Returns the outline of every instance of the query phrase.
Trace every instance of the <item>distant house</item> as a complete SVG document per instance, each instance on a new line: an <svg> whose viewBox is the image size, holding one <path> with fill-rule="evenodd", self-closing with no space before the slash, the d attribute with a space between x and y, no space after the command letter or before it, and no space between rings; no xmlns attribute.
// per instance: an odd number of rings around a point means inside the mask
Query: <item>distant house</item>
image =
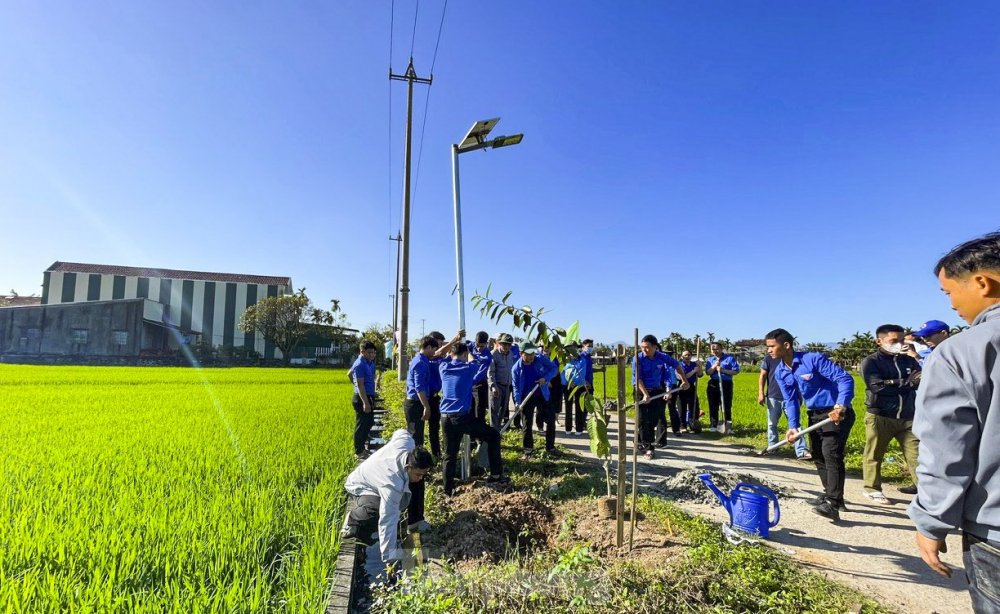
<svg viewBox="0 0 1000 614"><path fill-rule="evenodd" d="M767 347L764 339L742 339L733 343L733 352L741 363L748 363L755 364L763 359L766 354Z"/></svg>
<svg viewBox="0 0 1000 614"><path fill-rule="evenodd" d="M42 297L36 305L1 307L0 312L0 355L30 353L104 356L119 350L125 355L176 351L183 345L201 342L214 348L242 349L269 358L279 358L281 353L259 334L246 333L239 329L239 320L246 308L264 297L282 296L292 292L291 278L285 277L63 262L57 261L44 272Z"/></svg>
<svg viewBox="0 0 1000 614"><path fill-rule="evenodd" d="M0 307L16 307L37 305L41 304L41 297L33 295L29 296L22 296L14 294L16 295L0 295Z"/></svg>

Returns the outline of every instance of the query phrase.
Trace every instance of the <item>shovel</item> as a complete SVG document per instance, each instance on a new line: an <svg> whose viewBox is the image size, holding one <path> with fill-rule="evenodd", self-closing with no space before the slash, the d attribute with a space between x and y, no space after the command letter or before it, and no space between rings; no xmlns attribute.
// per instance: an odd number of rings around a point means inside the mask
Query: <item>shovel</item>
<svg viewBox="0 0 1000 614"><path fill-rule="evenodd" d="M791 441L795 441L805 434L818 429L832 422L832 418L826 418L826 419L799 431L797 436ZM784 439L779 442L763 450L758 451L756 455L761 456L785 445L791 442L786 439Z"/></svg>
<svg viewBox="0 0 1000 614"><path fill-rule="evenodd" d="M639 405L647 404L648 403L668 396L682 390L682 388L680 387L670 389L666 392L649 398L648 400L639 402ZM635 407L636 403L632 403L625 406L625 410Z"/></svg>
<svg viewBox="0 0 1000 614"><path fill-rule="evenodd" d="M524 407L533 394L539 390L540 385L536 384L528 394L517 407L515 412L503 427L499 431L501 435L508 429L513 422L522 412Z"/></svg>

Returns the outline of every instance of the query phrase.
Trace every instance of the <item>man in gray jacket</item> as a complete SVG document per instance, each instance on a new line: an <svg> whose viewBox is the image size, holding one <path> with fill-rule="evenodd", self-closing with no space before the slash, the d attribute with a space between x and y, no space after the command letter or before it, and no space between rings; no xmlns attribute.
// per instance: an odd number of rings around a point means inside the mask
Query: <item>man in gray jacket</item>
<svg viewBox="0 0 1000 614"><path fill-rule="evenodd" d="M496 339L496 346L492 353L492 361L489 366L487 377L490 395L491 426L499 431L506 422L509 416L509 405L511 390L511 369L517 360L511 349L513 341L512 335L508 333L499 333Z"/></svg>
<svg viewBox="0 0 1000 614"><path fill-rule="evenodd" d="M953 529L960 529L963 536L963 557L973 605L977 612L999 612L1000 559L1000 373L1000 232L994 232L956 247L939 261L935 268L942 290L949 296L952 307L972 327L940 344L925 362L913 428L920 441L918 466L919 490L907 511L917 528L916 540L923 560L936 572L949 578L952 569L940 560L939 553L946 552L945 538Z"/></svg>

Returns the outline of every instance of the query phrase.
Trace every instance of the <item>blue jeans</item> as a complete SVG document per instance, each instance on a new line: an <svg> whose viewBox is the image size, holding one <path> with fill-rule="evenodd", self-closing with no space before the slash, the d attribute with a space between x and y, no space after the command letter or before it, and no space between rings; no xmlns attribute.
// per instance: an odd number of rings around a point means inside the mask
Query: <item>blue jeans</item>
<svg viewBox="0 0 1000 614"><path fill-rule="evenodd" d="M782 415L786 413L786 402L782 400L773 399L767 396L766 400L768 413L768 442L769 446L777 443L784 438L779 436L779 422ZM794 444L795 452L797 457L802 457L807 451L805 437L800 437Z"/></svg>
<svg viewBox="0 0 1000 614"><path fill-rule="evenodd" d="M979 614L1000 612L1000 544L988 541L968 533L963 533L963 560L974 612Z"/></svg>

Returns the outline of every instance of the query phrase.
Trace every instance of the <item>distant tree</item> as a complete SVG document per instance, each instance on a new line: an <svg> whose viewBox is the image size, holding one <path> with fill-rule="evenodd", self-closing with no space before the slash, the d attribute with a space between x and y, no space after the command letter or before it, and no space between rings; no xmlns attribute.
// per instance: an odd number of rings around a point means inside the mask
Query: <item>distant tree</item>
<svg viewBox="0 0 1000 614"><path fill-rule="evenodd" d="M298 292L289 295L264 298L246 309L240 320L240 329L246 332L255 333L259 332L265 339L281 351L285 364L289 363L292 351L299 344L309 331L310 325L306 317L315 325L328 325L342 330L346 325L346 314L340 311L339 300L331 301L333 309L327 311L314 307L305 293L305 288L301 288Z"/></svg>
<svg viewBox="0 0 1000 614"><path fill-rule="evenodd" d="M826 344L819 342L809 342L803 346L802 351L809 352L814 352L827 353L828 349Z"/></svg>
<svg viewBox="0 0 1000 614"><path fill-rule="evenodd" d="M377 354L376 363L381 363L389 359L385 354L385 343L393 338L393 329L391 325L381 325L377 323L371 323L361 334L361 341L370 341L375 344Z"/></svg>
<svg viewBox="0 0 1000 614"><path fill-rule="evenodd" d="M842 366L852 368L856 368L864 357L874 352L877 348L873 334L869 332L862 333L857 331L850 339L842 339L838 345L830 354L831 358Z"/></svg>

